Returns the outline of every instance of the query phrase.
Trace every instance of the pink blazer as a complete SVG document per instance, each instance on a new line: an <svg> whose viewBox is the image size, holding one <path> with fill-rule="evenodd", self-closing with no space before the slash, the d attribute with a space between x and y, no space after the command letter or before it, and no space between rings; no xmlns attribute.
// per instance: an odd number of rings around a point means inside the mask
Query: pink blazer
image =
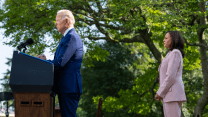
<svg viewBox="0 0 208 117"><path fill-rule="evenodd" d="M157 92L157 94L161 97L162 97L164 102L179 101L181 101L186 102L186 98L183 81L182 80L183 59L181 53L178 49L173 49L173 50L168 52L168 53L165 57L160 65L158 70L159 72L159 89Z"/></svg>

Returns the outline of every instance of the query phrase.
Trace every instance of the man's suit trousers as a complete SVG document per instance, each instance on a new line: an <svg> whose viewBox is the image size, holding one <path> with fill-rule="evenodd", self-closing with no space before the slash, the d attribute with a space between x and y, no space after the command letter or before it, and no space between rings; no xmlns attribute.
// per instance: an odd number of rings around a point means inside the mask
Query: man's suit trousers
<svg viewBox="0 0 208 117"><path fill-rule="evenodd" d="M60 107L61 115L63 117L77 117L76 114L76 112L80 98L80 94L72 93L59 93L58 96L59 103Z"/></svg>
<svg viewBox="0 0 208 117"><path fill-rule="evenodd" d="M181 117L181 107L183 102L181 101L166 102L163 102L162 100L163 105L164 117Z"/></svg>

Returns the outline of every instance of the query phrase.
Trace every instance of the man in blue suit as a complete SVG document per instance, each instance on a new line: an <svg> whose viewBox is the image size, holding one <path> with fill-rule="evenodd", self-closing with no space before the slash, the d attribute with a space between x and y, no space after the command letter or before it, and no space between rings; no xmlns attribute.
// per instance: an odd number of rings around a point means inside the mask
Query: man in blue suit
<svg viewBox="0 0 208 117"><path fill-rule="evenodd" d="M75 20L73 15L71 11L67 10L61 10L57 12L56 21L55 25L56 25L58 31L63 34L63 36L57 48L55 53L54 60L47 60L54 64L54 85L52 89L53 92L58 95L59 102L61 114L62 117L76 117L76 113L81 93L82 95L82 84L80 71L83 55L83 44L81 39L74 28ZM39 58L46 60L46 56L44 55L38 55L38 59Z"/></svg>

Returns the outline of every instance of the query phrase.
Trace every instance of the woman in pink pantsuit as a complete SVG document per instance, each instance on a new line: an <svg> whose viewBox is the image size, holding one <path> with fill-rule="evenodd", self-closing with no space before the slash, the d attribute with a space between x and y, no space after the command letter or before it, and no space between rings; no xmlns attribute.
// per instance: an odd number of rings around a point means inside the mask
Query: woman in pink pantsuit
<svg viewBox="0 0 208 117"><path fill-rule="evenodd" d="M165 57L160 65L158 70L159 72L159 89L156 94L155 99L159 101L162 100L163 105L164 115L166 117L180 117L181 115L181 107L183 102L186 102L186 97L185 93L184 86L182 79L183 59L185 54L184 53L183 48L184 50L184 45L182 36L181 36L180 32L176 31L168 31L165 36L164 43L164 47L165 47L170 50L169 51Z"/></svg>

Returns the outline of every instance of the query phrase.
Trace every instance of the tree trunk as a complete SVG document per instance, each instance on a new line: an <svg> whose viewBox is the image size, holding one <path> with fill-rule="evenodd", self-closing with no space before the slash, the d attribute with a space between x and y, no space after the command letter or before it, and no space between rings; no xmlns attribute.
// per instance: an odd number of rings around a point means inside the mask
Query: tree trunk
<svg viewBox="0 0 208 117"><path fill-rule="evenodd" d="M201 60L202 66L202 72L204 80L204 91L202 97L197 101L197 105L196 105L194 113L194 117L202 117L202 113L204 109L208 103L208 74L207 70L208 72L207 66L208 62L207 61L206 49L204 47L200 47Z"/></svg>
<svg viewBox="0 0 208 117"><path fill-rule="evenodd" d="M207 96L206 98L205 95L202 95L202 96L198 101L194 111L194 117L202 117L202 113L204 109L208 102Z"/></svg>
<svg viewBox="0 0 208 117"><path fill-rule="evenodd" d="M207 56L206 51L207 51L205 47L200 46L201 63L202 67L202 71L204 82L204 91L202 96L197 102L197 104L194 111L194 117L202 117L202 113L204 109L208 103L208 74L207 70L208 72L208 67ZM197 32L198 38L200 44L203 44L207 46L207 44L205 40L203 38L203 33L206 28L201 28L201 26L206 25L205 19L205 15L200 17L199 28ZM204 0L199 2L199 5L201 9L200 10L201 12L205 12L206 8L205 7L205 2Z"/></svg>

